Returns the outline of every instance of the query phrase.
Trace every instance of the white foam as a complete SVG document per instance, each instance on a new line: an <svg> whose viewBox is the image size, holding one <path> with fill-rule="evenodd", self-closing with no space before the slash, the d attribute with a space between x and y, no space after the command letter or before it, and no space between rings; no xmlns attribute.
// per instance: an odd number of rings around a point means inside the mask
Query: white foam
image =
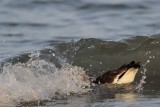
<svg viewBox="0 0 160 107"><path fill-rule="evenodd" d="M0 75L0 103L3 104L13 104L19 102L33 101L42 100L49 100L54 97L56 93L68 95L72 93L77 93L79 94L88 92L90 89L90 79L89 77L84 70L80 67L70 65L66 63L61 69L59 69L52 63L50 63L44 60L32 60L32 57L31 60L24 64L20 63L18 63L14 65L10 64L6 64L3 68L3 72Z"/></svg>

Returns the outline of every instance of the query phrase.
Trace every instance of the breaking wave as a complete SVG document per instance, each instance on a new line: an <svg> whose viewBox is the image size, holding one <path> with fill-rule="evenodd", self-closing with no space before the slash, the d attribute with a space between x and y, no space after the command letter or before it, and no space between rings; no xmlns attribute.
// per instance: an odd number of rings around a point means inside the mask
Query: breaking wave
<svg viewBox="0 0 160 107"><path fill-rule="evenodd" d="M159 57L160 38L158 35L153 37L145 37L139 36L132 38L120 41L104 41L97 39L82 39L78 41L72 41L68 43L64 43L54 44L51 40L48 44L47 49L43 49L35 52L27 53L11 58L7 59L1 63L0 84L0 101L2 106L14 105L25 105L26 102L47 101L53 101L57 98L60 99L67 98L68 95L75 94L80 94L96 92L101 93L101 87L97 86L95 88L91 82L93 78L98 76L104 72L115 69L126 63L130 62L131 60L140 61L142 66L137 75L134 82L136 86L136 92L144 92L148 90L157 91L160 89L157 85L159 82ZM102 93L106 95L110 93L108 89L106 94L106 90Z"/></svg>
<svg viewBox="0 0 160 107"><path fill-rule="evenodd" d="M31 59L26 63L19 63L21 62L14 64L14 65L10 63L6 64L2 67L2 72L0 75L0 99L1 105L10 104L12 105L15 104L22 102L38 101L51 100L58 95L61 96L73 94L78 94L87 93L90 89L90 78L86 73L86 71L82 68L77 66L73 66L67 63L64 64L61 68L57 68L54 64L46 61L42 59L38 59L38 57L33 59L37 53L35 54L34 52L34 55L31 55Z"/></svg>

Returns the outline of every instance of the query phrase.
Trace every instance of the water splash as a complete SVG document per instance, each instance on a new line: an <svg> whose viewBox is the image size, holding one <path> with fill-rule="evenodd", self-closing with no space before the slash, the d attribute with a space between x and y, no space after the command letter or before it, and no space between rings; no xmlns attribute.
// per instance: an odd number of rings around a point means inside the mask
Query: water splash
<svg viewBox="0 0 160 107"><path fill-rule="evenodd" d="M143 84L147 82L145 81L146 77L146 73L147 69L145 68L144 67L142 72L141 72L143 75L141 79L139 84L136 86L136 90L139 92L143 91L143 87L144 89Z"/></svg>
<svg viewBox="0 0 160 107"><path fill-rule="evenodd" d="M142 77L139 84L136 86L136 90L139 92L143 91L143 87L144 89L143 84L147 83L146 82L145 80L147 77L146 76L147 68L146 70L146 65L148 65L150 62L150 60L147 60L145 63L144 65L143 63L143 70L141 71L142 75ZM147 55L151 53L151 51L147 51L145 54ZM150 59L150 56L149 57Z"/></svg>
<svg viewBox="0 0 160 107"><path fill-rule="evenodd" d="M63 59L67 60L65 61L72 65L73 64L75 59L75 54L76 56L78 49L79 51L79 45L77 45L75 41L73 39L67 44L65 44L65 50L62 51L62 53ZM63 48L64 48L64 47L63 46Z"/></svg>
<svg viewBox="0 0 160 107"><path fill-rule="evenodd" d="M76 53L76 49L74 40L72 39L70 43L69 44L68 54L69 56L69 63L72 64L73 64L74 60L74 57Z"/></svg>
<svg viewBox="0 0 160 107"><path fill-rule="evenodd" d="M8 104L6 105L12 104L10 105L20 102L38 101L45 100L50 100L56 96L57 94L62 95L69 95L73 93L79 94L88 92L90 89L90 78L82 68L77 66L73 66L69 64L65 63L60 69L56 67L53 63L48 62L42 59L39 59L40 52L37 51L37 52L30 55L31 59L26 63L18 63L13 65L10 63L4 65L2 73L0 75L0 91L1 95L0 96L0 100L1 104Z"/></svg>

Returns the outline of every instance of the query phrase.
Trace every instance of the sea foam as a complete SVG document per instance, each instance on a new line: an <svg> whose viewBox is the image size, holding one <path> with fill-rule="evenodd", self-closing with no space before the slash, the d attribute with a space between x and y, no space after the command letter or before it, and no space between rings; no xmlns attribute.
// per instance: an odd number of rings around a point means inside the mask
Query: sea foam
<svg viewBox="0 0 160 107"><path fill-rule="evenodd" d="M2 69L2 73L0 75L0 101L2 105L9 104L14 105L12 104L16 104L19 102L24 102L50 100L56 96L57 94L60 95L69 95L72 93L80 94L88 92L90 89L90 78L87 74L83 69L83 68L77 66L73 66L67 63L63 64L62 68L58 68L53 64L55 63L48 62L42 59L33 59L34 54L31 59L26 63L19 63L12 65L14 64L8 63L10 64L5 64Z"/></svg>

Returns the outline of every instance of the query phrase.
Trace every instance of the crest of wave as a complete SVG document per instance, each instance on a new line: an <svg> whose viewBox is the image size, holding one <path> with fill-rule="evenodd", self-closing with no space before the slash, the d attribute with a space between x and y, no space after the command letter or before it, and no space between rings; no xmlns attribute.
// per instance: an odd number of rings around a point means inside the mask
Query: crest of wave
<svg viewBox="0 0 160 107"><path fill-rule="evenodd" d="M10 64L5 64L7 65L3 66L3 71L0 75L0 100L1 104L11 104L19 102L37 101L46 100L51 100L57 93L61 95L68 95L72 93L77 93L79 94L88 92L90 89L90 78L86 73L81 67L73 66L68 64L64 64L62 68L58 69L53 63L50 63L44 60L32 60L32 57L31 60L26 63L22 64L23 63L18 63L14 65Z"/></svg>

